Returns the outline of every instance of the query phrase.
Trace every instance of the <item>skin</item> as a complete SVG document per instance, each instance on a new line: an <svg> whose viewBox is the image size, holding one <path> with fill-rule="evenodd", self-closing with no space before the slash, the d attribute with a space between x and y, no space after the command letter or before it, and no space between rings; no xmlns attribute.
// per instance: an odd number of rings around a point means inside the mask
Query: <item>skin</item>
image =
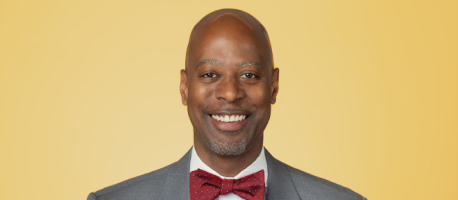
<svg viewBox="0 0 458 200"><path fill-rule="evenodd" d="M279 69L273 67L272 51L267 34L263 26L252 16L242 11L227 9L213 12L202 19L194 28L189 41L185 70L181 70L181 77L180 90L183 105L187 106L188 114L194 129L194 147L201 160L211 168L220 174L227 177L233 177L254 162L262 150L263 142L263 132L269 120L271 112L271 104L275 103L278 90ZM236 130L222 130L226 127L212 120L211 114L243 114L248 116L240 126L236 126ZM234 155L222 155L212 148L212 142L231 148L238 146L245 147Z"/></svg>

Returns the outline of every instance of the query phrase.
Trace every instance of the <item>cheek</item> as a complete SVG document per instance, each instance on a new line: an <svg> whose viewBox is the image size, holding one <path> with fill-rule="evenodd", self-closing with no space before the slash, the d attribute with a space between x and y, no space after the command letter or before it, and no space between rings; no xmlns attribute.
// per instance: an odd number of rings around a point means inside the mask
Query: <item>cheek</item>
<svg viewBox="0 0 458 200"><path fill-rule="evenodd" d="M196 91L196 95L198 95L203 98L208 98L211 93L211 89L212 91L211 87L205 86L200 86Z"/></svg>
<svg viewBox="0 0 458 200"><path fill-rule="evenodd" d="M271 106L270 105L270 89L264 86L260 86L258 87L254 87L249 93L254 103L258 108L259 109L267 105Z"/></svg>
<svg viewBox="0 0 458 200"><path fill-rule="evenodd" d="M191 107L200 109L204 107L209 103L212 93L212 88L206 85L197 83L192 85L191 86L189 89L189 104L191 104Z"/></svg>

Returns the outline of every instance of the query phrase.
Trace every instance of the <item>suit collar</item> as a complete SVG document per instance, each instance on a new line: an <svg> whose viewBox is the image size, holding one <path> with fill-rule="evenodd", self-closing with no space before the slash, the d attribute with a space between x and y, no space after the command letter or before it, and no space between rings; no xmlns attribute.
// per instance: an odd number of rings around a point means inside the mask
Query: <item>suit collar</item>
<svg viewBox="0 0 458 200"><path fill-rule="evenodd" d="M296 188L291 177L286 164L283 163L274 158L266 149L265 153L266 157L268 172L269 174L267 182L268 188L266 188L266 199L271 200L278 200L287 199L291 200L300 199L297 193Z"/></svg>
<svg viewBox="0 0 458 200"><path fill-rule="evenodd" d="M190 166L191 150L189 150L180 160L170 165L170 169L165 183L159 199L179 199L188 200L190 199L189 188L189 174Z"/></svg>

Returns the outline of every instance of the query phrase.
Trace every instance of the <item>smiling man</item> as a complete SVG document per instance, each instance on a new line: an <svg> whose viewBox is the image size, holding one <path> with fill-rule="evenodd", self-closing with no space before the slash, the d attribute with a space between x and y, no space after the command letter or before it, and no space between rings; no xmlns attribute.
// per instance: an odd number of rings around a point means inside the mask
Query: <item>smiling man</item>
<svg viewBox="0 0 458 200"><path fill-rule="evenodd" d="M187 50L185 70L181 70L180 91L183 105L187 106L189 117L193 127L194 145L188 153L177 162L166 167L89 194L88 200L123 199L134 199L138 200L155 199L211 199L228 200L251 199L271 199L350 200L360 200L364 198L351 190L293 168L273 158L263 146L263 133L271 115L271 105L275 103L278 91L279 69L274 67L272 51L267 32L261 23L246 12L232 9L223 9L212 12L199 21L192 31Z"/></svg>

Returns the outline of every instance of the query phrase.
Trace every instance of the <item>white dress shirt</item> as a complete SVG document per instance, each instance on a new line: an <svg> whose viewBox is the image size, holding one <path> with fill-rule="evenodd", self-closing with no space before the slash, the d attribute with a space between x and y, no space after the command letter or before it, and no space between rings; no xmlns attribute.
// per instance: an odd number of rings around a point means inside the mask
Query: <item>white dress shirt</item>
<svg viewBox="0 0 458 200"><path fill-rule="evenodd" d="M263 146L260 154L254 162L235 176L233 177L226 177L222 176L218 173L205 164L200 158L193 147L192 150L191 158L190 163L190 172L200 169L218 176L221 178L226 179L237 179L251 174L261 170L264 170L265 179L265 187L267 187L267 179L268 177L267 164L264 151L265 151ZM226 195L221 195L215 200L243 200L242 198L237 195L233 193L230 193Z"/></svg>

